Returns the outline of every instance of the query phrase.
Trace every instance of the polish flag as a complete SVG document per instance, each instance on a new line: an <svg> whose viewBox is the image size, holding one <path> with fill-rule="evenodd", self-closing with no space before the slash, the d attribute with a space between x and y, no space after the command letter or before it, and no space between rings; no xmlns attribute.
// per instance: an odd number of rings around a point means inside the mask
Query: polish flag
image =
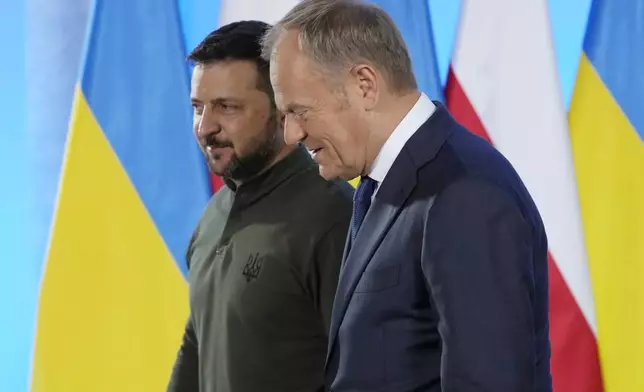
<svg viewBox="0 0 644 392"><path fill-rule="evenodd" d="M555 392L601 392L603 388L597 351L595 314L583 234L567 123L560 94L546 0L525 1L507 0L464 0L457 39L446 89L446 103L455 118L473 132L487 139L508 158L520 175L534 199L543 218L549 241L550 330L552 348L551 367Z"/></svg>

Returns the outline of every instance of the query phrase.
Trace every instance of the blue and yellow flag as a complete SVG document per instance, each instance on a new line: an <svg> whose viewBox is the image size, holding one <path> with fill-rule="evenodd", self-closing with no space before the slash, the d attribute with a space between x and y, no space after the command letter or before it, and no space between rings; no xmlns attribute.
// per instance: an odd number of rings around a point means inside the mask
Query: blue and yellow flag
<svg viewBox="0 0 644 392"><path fill-rule="evenodd" d="M176 2L171 0L95 0L80 82L77 86L40 296L31 390L39 392L110 391L159 391L165 388L180 341L188 311L187 288L182 275L184 253L193 229L209 197L208 179L198 147L192 137L188 79Z"/></svg>
<svg viewBox="0 0 644 392"><path fill-rule="evenodd" d="M434 37L428 1L410 0L371 0L371 2L378 5L390 15L401 32L410 53L413 68L417 81L419 89L427 94L431 99L443 101L443 90L437 64Z"/></svg>
<svg viewBox="0 0 644 392"><path fill-rule="evenodd" d="M577 176L582 214L597 313L599 351L606 392L644 392L644 109L644 0L617 1L595 0L592 6L569 117L574 160Z"/></svg>
<svg viewBox="0 0 644 392"><path fill-rule="evenodd" d="M22 89L26 92L28 113L28 121L22 130L16 129L16 133L25 135L27 147L25 153L27 174L28 204L28 214L24 225L29 228L24 240L29 246L24 246L20 255L7 264L12 270L8 276L21 288L12 292L11 298L22 312L10 312L13 325L23 336L4 336L3 347L14 354L5 358L10 365L0 359L0 373L5 371L20 384L0 382L3 390L21 392L28 391L35 338L35 320L41 281L55 207L74 92L78 79L89 17L92 6L88 0L30 0L25 12L27 39L19 42L25 48L27 77L23 79ZM21 350L12 350L12 345L22 345ZM11 39L16 40L14 32Z"/></svg>

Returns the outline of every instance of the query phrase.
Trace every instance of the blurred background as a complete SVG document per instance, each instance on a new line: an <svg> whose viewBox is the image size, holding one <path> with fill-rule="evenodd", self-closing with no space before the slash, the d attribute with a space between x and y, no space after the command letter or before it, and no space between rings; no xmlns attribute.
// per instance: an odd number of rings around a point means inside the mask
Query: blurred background
<svg viewBox="0 0 644 392"><path fill-rule="evenodd" d="M214 28L242 18L275 22L298 0L3 0L0 4L0 196L0 391L163 391L178 346L187 309L183 252L196 222L211 193L222 184L208 175L191 132L187 53ZM409 46L420 87L434 99L445 103L459 121L497 146L517 168L542 213L550 241L552 369L556 392L644 392L644 47L644 0L582 0L517 2L513 0L374 0L391 14Z"/></svg>

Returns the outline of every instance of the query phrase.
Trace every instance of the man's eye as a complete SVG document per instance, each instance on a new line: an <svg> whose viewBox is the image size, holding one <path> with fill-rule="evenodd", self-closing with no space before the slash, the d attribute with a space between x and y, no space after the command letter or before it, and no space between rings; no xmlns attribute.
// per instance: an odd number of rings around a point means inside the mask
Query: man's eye
<svg viewBox="0 0 644 392"><path fill-rule="evenodd" d="M203 107L201 105L193 104L192 105L193 111L197 114L201 114L203 111Z"/></svg>
<svg viewBox="0 0 644 392"><path fill-rule="evenodd" d="M238 106L233 104L224 103L220 103L222 104L219 104L220 109L221 109L224 111L233 111L238 109Z"/></svg>

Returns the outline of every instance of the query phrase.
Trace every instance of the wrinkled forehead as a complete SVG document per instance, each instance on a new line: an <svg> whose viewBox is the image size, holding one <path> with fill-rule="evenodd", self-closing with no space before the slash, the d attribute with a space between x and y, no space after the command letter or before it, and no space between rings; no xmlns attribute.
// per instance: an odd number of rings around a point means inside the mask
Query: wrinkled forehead
<svg viewBox="0 0 644 392"><path fill-rule="evenodd" d="M301 51L288 40L283 39L278 41L273 49L270 61L270 80L276 95L285 95L289 96L297 91L310 77L310 70L307 66L308 61Z"/></svg>
<svg viewBox="0 0 644 392"><path fill-rule="evenodd" d="M285 36L277 41L272 53L270 64L270 72L271 80L276 96L281 94L286 99L292 98L293 95L301 96L319 88L324 88L328 82L320 65L300 50L297 33L284 33Z"/></svg>
<svg viewBox="0 0 644 392"><path fill-rule="evenodd" d="M270 63L271 82L274 77L277 84L285 79L290 79L289 76L298 77L305 73L308 60L304 54L300 51L298 36L295 31L288 31L283 33L276 41L271 54Z"/></svg>

